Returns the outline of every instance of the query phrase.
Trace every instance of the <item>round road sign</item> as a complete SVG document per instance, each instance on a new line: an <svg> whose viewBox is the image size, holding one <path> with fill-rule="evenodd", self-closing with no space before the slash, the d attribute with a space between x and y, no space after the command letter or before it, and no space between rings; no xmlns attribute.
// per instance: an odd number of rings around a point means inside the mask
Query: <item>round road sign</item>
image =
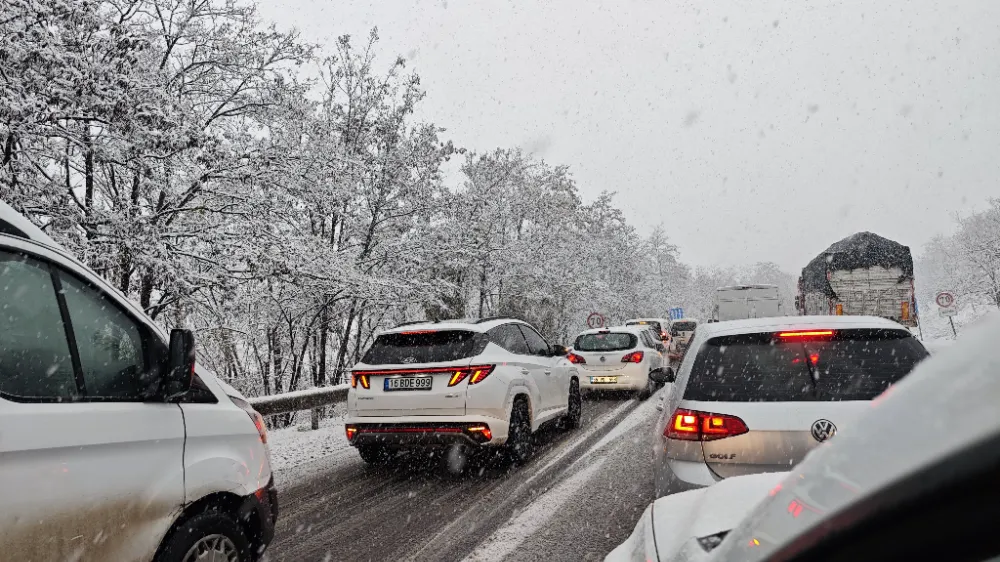
<svg viewBox="0 0 1000 562"><path fill-rule="evenodd" d="M936 302L939 307L945 308L949 308L953 306L955 302L955 298L953 294L949 292L939 292L936 296Z"/></svg>
<svg viewBox="0 0 1000 562"><path fill-rule="evenodd" d="M600 314L596 312L592 312L587 319L587 323L588 327L592 329L597 328L603 328L605 325L605 321L604 317Z"/></svg>

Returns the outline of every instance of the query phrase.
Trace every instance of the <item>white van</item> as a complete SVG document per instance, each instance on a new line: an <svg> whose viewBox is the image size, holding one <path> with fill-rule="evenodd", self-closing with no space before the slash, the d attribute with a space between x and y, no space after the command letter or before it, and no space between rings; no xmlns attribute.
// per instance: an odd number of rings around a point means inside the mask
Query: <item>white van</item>
<svg viewBox="0 0 1000 562"><path fill-rule="evenodd" d="M193 333L176 329L168 336L143 311L0 200L0 502L0 559L11 560L137 561L180 562L211 559L249 561L258 559L274 535L277 507L263 421L238 392L195 363Z"/></svg>

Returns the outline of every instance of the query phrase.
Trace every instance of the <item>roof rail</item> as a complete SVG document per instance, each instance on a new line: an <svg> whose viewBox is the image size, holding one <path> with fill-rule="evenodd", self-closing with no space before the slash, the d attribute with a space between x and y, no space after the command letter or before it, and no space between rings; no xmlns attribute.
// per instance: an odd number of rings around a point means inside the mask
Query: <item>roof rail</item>
<svg viewBox="0 0 1000 562"><path fill-rule="evenodd" d="M514 320L524 322L521 319L507 316L493 316L491 317L482 318L475 320L476 325L477 324L491 321L500 320Z"/></svg>

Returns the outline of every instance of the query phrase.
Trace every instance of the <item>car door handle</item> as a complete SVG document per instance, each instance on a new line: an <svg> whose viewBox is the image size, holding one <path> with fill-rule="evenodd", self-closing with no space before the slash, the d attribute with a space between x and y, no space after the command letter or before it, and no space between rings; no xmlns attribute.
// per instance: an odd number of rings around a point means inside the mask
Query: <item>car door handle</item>
<svg viewBox="0 0 1000 562"><path fill-rule="evenodd" d="M550 370L544 370L544 374L547 375L551 375L552 371Z"/></svg>
<svg viewBox="0 0 1000 562"><path fill-rule="evenodd" d="M529 374L529 370L525 368L523 368L522 367L521 372L523 375L527 375Z"/></svg>

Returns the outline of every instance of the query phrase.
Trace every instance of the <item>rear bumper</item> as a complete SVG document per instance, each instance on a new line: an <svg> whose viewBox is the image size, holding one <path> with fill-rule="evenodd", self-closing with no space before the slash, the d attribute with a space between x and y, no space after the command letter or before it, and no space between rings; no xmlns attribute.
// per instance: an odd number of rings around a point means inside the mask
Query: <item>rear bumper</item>
<svg viewBox="0 0 1000 562"><path fill-rule="evenodd" d="M580 386L581 390L588 391L613 390L641 390L646 388L649 380L648 373L648 367L644 364L629 364L613 370L592 371L584 369L579 369ZM617 377L616 383L600 383L592 382L592 377L610 377Z"/></svg>
<svg viewBox="0 0 1000 562"><path fill-rule="evenodd" d="M360 445L379 445L394 448L431 448L460 443L476 447L497 446L506 442L510 423L506 420L485 416L424 416L394 417L365 417L351 417L345 420L345 428L349 433L353 427L353 437L348 437L350 444L356 447Z"/></svg>

